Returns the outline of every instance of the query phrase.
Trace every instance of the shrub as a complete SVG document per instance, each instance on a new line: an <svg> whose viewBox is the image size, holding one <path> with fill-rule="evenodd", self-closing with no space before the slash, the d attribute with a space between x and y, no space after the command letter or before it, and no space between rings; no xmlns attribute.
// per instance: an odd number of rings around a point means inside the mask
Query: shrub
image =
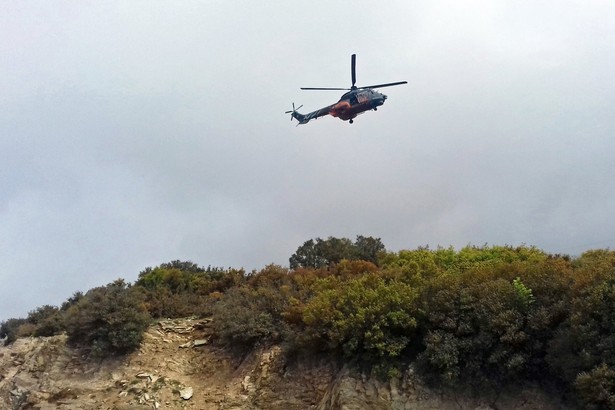
<svg viewBox="0 0 615 410"><path fill-rule="evenodd" d="M63 319L60 311L57 307L49 305L44 305L32 311L30 311L26 319L17 319L13 318L3 322L0 326L0 338L6 338L5 343L7 345L13 342L18 338L33 336L51 336L60 333L63 329Z"/></svg>
<svg viewBox="0 0 615 410"><path fill-rule="evenodd" d="M530 339L527 329L527 311L530 307L519 302L527 302L528 288L521 300L518 289L509 281L493 277L490 269L483 269L461 275L446 275L431 282L426 292L427 333L424 340L425 350L419 355L419 361L426 374L434 380L453 386L469 383L474 385L487 384L499 384L507 380L521 376L526 372L530 357Z"/></svg>
<svg viewBox="0 0 615 410"><path fill-rule="evenodd" d="M4 342L5 345L11 344L18 338L19 328L23 325L27 323L27 320L22 318L10 318L0 324L0 338L6 338Z"/></svg>
<svg viewBox="0 0 615 410"><path fill-rule="evenodd" d="M254 272L249 276L245 285L233 288L227 291L215 305L213 310L214 326L220 342L226 344L237 351L242 352L252 347L259 342L280 341L288 334L289 328L284 318L293 297L297 296L296 283L289 274L288 270L276 265L269 265L258 272Z"/></svg>
<svg viewBox="0 0 615 410"><path fill-rule="evenodd" d="M231 269L227 270L209 267L203 268L191 262L174 261L154 268L147 268L139 274L139 278L135 284L141 291L145 299L147 309L153 317L164 317L203 316L211 314L212 300L209 295L215 292L222 292L242 282L244 277L244 271Z"/></svg>
<svg viewBox="0 0 615 410"><path fill-rule="evenodd" d="M378 364L379 361L388 362L400 357L403 351L413 342L417 325L418 308L417 303L417 290L401 282L387 281L375 274L367 274L361 277L344 281L335 277L324 278L316 283L317 291L314 297L306 304L303 314L306 330L311 336L313 345L321 345L330 350L341 350L346 358L358 357L367 364Z"/></svg>
<svg viewBox="0 0 615 410"><path fill-rule="evenodd" d="M258 342L276 338L280 333L281 320L272 310L272 306L268 305L267 301L272 295L264 289L255 289L245 286L234 288L226 292L221 300L214 306L213 313L215 334L219 337L219 341L238 351L245 351L251 348Z"/></svg>
<svg viewBox="0 0 615 410"><path fill-rule="evenodd" d="M149 322L149 316L138 292L136 292L122 280L118 279L104 287L93 288L67 310L65 322L69 344L88 348L94 356L101 357L108 355L128 353L139 346Z"/></svg>
<svg viewBox="0 0 615 410"><path fill-rule="evenodd" d="M575 386L580 403L584 409L593 410L607 409L611 410L615 409L615 370L604 363L588 372L583 372L576 377Z"/></svg>
<svg viewBox="0 0 615 410"><path fill-rule="evenodd" d="M595 273L602 278L595 281L584 276L578 278L588 285L577 289L578 296L573 299L569 318L561 327L549 348L549 353L547 359L554 370L554 373L569 383L574 383L578 374L582 372L589 372L603 363L611 368L615 366L615 301L615 272L611 272L609 276L604 277L604 272L599 271Z"/></svg>
<svg viewBox="0 0 615 410"><path fill-rule="evenodd" d="M50 336L58 334L64 330L64 326L62 313L59 308L51 305L44 305L29 313L27 320L35 326L33 333L34 336Z"/></svg>
<svg viewBox="0 0 615 410"><path fill-rule="evenodd" d="M202 317L211 315L214 298L208 295L203 295L193 292L185 292L175 293L167 288L162 287L152 290L136 287L134 291L140 293L147 311L153 318L172 318L193 316Z"/></svg>

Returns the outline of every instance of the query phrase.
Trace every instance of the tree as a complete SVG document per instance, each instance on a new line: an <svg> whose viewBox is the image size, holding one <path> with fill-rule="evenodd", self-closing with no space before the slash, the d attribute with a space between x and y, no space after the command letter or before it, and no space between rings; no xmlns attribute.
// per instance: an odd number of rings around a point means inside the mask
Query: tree
<svg viewBox="0 0 615 410"><path fill-rule="evenodd" d="M377 264L380 253L384 252L385 248L380 239L370 237L358 236L355 244L349 238L342 238L330 237L325 240L319 238L308 240L301 246L297 250L289 259L290 269L296 269L300 267L309 268L321 268L338 263L345 259L350 260L365 260Z"/></svg>
<svg viewBox="0 0 615 410"><path fill-rule="evenodd" d="M378 261L379 255L385 251L385 247L380 238L366 237L359 235L356 239L355 243L356 253L356 258L362 260L368 261L378 265Z"/></svg>
<svg viewBox="0 0 615 410"><path fill-rule="evenodd" d="M326 266L330 263L322 252L322 247L320 244L324 241L318 237L315 242L313 239L307 241L301 246L297 250L289 259L290 267L291 269L295 269L299 267L312 268L321 268Z"/></svg>

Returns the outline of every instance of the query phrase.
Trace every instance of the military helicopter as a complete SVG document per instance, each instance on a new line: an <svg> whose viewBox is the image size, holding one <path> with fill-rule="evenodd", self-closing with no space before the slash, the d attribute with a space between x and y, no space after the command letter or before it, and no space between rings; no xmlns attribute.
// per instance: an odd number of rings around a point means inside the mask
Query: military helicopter
<svg viewBox="0 0 615 410"><path fill-rule="evenodd" d="M291 114L291 122L294 117L299 123L298 125L307 123L311 120L325 115L329 115L339 118L352 124L354 118L358 115L370 110L376 111L378 107L384 104L387 96L376 91L373 89L406 84L407 81L389 83L360 87L355 86L356 80L355 65L356 67L356 54L352 54L351 59L351 73L352 83L351 88L326 88L302 87L301 90L350 90L343 95L338 102L307 114L302 114L297 111L302 105L296 108L293 102L293 109L285 112Z"/></svg>

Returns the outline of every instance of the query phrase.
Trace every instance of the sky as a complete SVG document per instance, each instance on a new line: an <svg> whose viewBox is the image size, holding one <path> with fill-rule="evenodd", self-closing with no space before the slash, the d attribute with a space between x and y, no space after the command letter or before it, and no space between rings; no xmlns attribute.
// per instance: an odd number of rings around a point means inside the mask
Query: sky
<svg viewBox="0 0 615 410"><path fill-rule="evenodd" d="M46 304L59 305L71 295L122 278L133 282L144 268L175 260L190 260L202 266L260 269L271 263L287 266L289 257L309 238L372 236L380 238L390 252L426 246L533 245L548 252L577 255L588 249L615 247L615 13L612 1L500 1L496 0L282 1L34 1L0 3L0 320L26 316L29 311ZM299 87L350 87L350 55L357 53L357 86L406 80L409 84L381 90L389 97L383 106L356 118L353 124L327 116L298 127L285 112L295 103L304 114L338 101L342 91L302 91Z"/></svg>

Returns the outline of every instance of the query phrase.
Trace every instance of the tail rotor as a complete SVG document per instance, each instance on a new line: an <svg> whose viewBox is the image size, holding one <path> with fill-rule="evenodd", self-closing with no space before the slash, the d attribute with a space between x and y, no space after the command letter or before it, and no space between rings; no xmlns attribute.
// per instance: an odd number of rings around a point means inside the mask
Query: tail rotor
<svg viewBox="0 0 615 410"><path fill-rule="evenodd" d="M294 115L297 111L299 109L304 105L300 105L299 107L295 107L294 101L292 104L293 108L292 110L284 112L287 114L291 113L291 123L294 116Z"/></svg>

